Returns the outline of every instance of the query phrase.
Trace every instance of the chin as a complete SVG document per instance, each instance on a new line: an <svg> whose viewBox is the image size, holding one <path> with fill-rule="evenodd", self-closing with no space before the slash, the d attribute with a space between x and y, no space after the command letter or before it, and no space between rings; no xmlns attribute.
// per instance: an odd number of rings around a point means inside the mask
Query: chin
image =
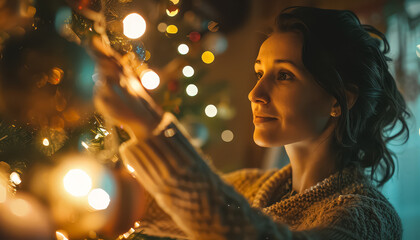
<svg viewBox="0 0 420 240"><path fill-rule="evenodd" d="M258 146L263 147L275 147L285 145L283 144L282 144L269 137L265 137L255 133L254 131L254 135L253 137L254 141Z"/></svg>

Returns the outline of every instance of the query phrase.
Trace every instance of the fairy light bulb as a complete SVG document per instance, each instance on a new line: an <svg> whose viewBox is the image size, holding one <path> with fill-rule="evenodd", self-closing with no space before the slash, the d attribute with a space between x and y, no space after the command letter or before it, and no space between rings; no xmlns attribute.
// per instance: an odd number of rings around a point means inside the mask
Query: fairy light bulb
<svg viewBox="0 0 420 240"><path fill-rule="evenodd" d="M131 13L124 18L123 23L123 32L125 36L132 39L136 39L140 37L145 33L146 27L146 23L143 17L140 15L136 13Z"/></svg>
<svg viewBox="0 0 420 240"><path fill-rule="evenodd" d="M48 139L46 138L44 138L43 141L43 145L45 146L49 146L49 144L50 144Z"/></svg>
<svg viewBox="0 0 420 240"><path fill-rule="evenodd" d="M205 51L202 55L201 57L203 62L207 64L209 64L213 62L215 58L213 53L209 51Z"/></svg>
<svg viewBox="0 0 420 240"><path fill-rule="evenodd" d="M224 130L221 135L222 140L225 142L231 142L233 140L234 136L233 132L230 130Z"/></svg>

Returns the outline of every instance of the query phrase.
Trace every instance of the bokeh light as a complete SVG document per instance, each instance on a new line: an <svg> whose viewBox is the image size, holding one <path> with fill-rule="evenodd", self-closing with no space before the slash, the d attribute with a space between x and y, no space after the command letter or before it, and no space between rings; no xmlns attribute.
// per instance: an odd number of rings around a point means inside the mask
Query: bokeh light
<svg viewBox="0 0 420 240"><path fill-rule="evenodd" d="M80 169L70 169L64 177L63 180L64 187L67 192L76 197L79 197L86 196L89 192L92 186L92 181L89 175L84 171Z"/></svg>
<svg viewBox="0 0 420 240"><path fill-rule="evenodd" d="M12 172L10 175L10 179L13 184L18 185L22 182L20 176L17 172Z"/></svg>
<svg viewBox="0 0 420 240"><path fill-rule="evenodd" d="M185 66L182 71L183 75L186 77L192 77L194 74L194 69L190 66Z"/></svg>
<svg viewBox="0 0 420 240"><path fill-rule="evenodd" d="M189 37L189 39L193 42L198 42L201 38L201 37L200 33L196 32L191 32L188 37Z"/></svg>
<svg viewBox="0 0 420 240"><path fill-rule="evenodd" d="M160 23L159 23L157 27L158 31L163 33L167 31L166 30L168 26L166 23L162 22Z"/></svg>
<svg viewBox="0 0 420 240"><path fill-rule="evenodd" d="M127 170L131 173L135 172L135 170L131 165L127 164L126 166Z"/></svg>
<svg viewBox="0 0 420 240"><path fill-rule="evenodd" d="M179 3L179 0L170 0L174 5L175 3L175 5Z"/></svg>
<svg viewBox="0 0 420 240"><path fill-rule="evenodd" d="M189 52L189 48L188 45L184 44L180 44L178 47L178 52L182 55L184 55L188 53Z"/></svg>
<svg viewBox="0 0 420 240"><path fill-rule="evenodd" d="M203 62L207 64L209 64L213 62L215 58L213 53L209 51L205 51L202 55L201 57Z"/></svg>
<svg viewBox="0 0 420 240"><path fill-rule="evenodd" d="M123 23L123 32L125 36L132 39L136 39L140 37L145 33L146 27L146 23L143 17L136 13L131 13L124 18Z"/></svg>
<svg viewBox="0 0 420 240"><path fill-rule="evenodd" d="M178 8L174 8L172 9L166 9L166 12L169 17L173 17L177 15L179 11L179 10Z"/></svg>
<svg viewBox="0 0 420 240"><path fill-rule="evenodd" d="M68 238L67 233L66 233L62 230L58 231L56 231L56 236L57 240L68 240Z"/></svg>
<svg viewBox="0 0 420 240"><path fill-rule="evenodd" d="M211 118L216 116L217 114L217 110L216 106L215 106L211 104L209 105L207 105L205 109L205 114L209 117Z"/></svg>
<svg viewBox="0 0 420 240"><path fill-rule="evenodd" d="M110 197L108 193L104 190L100 188L96 188L91 191L88 196L88 202L90 206L96 210L101 210L105 209L109 206L110 202Z"/></svg>
<svg viewBox="0 0 420 240"><path fill-rule="evenodd" d="M197 86L193 84L189 84L186 88L186 93L190 96L196 96L198 94L198 90Z"/></svg>
<svg viewBox="0 0 420 240"><path fill-rule="evenodd" d="M179 31L178 30L177 26L173 25L169 25L168 27L167 25L166 31L167 33L171 34L175 34Z"/></svg>
<svg viewBox="0 0 420 240"><path fill-rule="evenodd" d="M11 213L19 217L22 217L26 215L31 211L31 207L28 202L23 199L17 198L16 199L12 199L9 201L11 201L9 205Z"/></svg>
<svg viewBox="0 0 420 240"><path fill-rule="evenodd" d="M152 70L148 69L148 70L143 71L141 75L141 81L143 86L147 89L151 90L155 89L159 86L160 82L160 78L157 73L156 73Z"/></svg>
<svg viewBox="0 0 420 240"><path fill-rule="evenodd" d="M44 138L43 141L43 145L45 146L49 146L49 140L46 138Z"/></svg>
<svg viewBox="0 0 420 240"><path fill-rule="evenodd" d="M222 140L225 142L231 142L233 140L234 136L233 132L230 130L224 130L221 135Z"/></svg>

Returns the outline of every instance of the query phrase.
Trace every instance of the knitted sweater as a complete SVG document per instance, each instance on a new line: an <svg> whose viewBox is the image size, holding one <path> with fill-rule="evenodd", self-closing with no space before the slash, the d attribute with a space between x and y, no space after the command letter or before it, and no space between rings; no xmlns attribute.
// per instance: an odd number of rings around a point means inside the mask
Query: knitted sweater
<svg viewBox="0 0 420 240"><path fill-rule="evenodd" d="M121 146L120 151L124 163L134 169L133 173L150 195L145 198L147 209L144 217L140 222L140 229L151 235L187 239L211 240L244 239L254 240L301 239L401 239L402 231L401 222L395 210L381 193L353 169L345 169L340 180L338 173L334 174L302 193L290 196L292 169L289 165L279 170L264 171L256 169L246 169L222 176L216 173L203 159L196 149L192 147L186 135L173 117L167 114L153 137L142 141L131 140ZM341 184L341 194L339 189Z"/></svg>

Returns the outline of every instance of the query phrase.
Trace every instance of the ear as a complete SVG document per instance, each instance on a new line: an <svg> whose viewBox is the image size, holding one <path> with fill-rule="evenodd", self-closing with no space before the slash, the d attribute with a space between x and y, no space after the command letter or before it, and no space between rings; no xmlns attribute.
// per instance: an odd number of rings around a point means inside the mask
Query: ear
<svg viewBox="0 0 420 240"><path fill-rule="evenodd" d="M347 108L350 109L353 107L357 100L358 96L358 87L355 85L350 85L345 91L347 102ZM337 100L334 98L333 106L332 107L331 112L331 116L333 117L337 117L341 115L341 108Z"/></svg>

